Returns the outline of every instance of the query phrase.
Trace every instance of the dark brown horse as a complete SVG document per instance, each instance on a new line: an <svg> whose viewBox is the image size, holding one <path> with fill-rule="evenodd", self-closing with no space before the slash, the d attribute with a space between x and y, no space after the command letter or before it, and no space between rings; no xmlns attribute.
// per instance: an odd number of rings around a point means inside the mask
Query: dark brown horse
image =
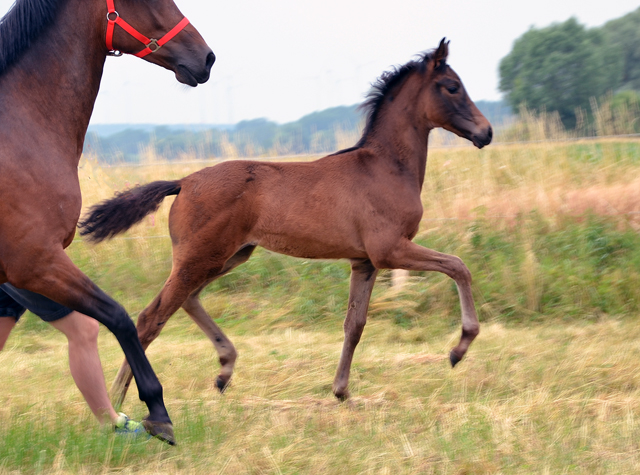
<svg viewBox="0 0 640 475"><path fill-rule="evenodd" d="M63 249L72 242L81 209L81 194L77 170L86 131L98 91L107 55L134 54L174 72L178 81L193 86L207 81L215 56L194 27L188 24L172 0L114 0L71 0L18 0L0 22L0 283L10 282L14 286L39 293L61 304L95 318L114 333L132 367L142 399L150 409L144 425L150 433L173 443L173 429L163 401L162 388L138 340L133 322L122 307L104 293L69 260Z"/></svg>
<svg viewBox="0 0 640 475"><path fill-rule="evenodd" d="M379 268L443 272L457 283L462 308L462 338L450 354L451 365L459 362L480 330L472 296L470 271L459 258L430 250L413 243L422 215L421 193L425 172L429 132L434 128L442 127L472 141L478 148L490 144L493 129L468 96L459 77L447 64L448 44L443 40L437 49L385 75L375 84L367 102L368 118L363 136L356 146L313 162L291 163L269 163L253 161L227 161L176 181L154 182L119 194L114 198L93 207L81 225L81 232L97 242L122 232L156 209L166 195L178 195L171 209L169 223L173 247L173 269L160 294L139 316L137 327L140 339L145 348L155 339L174 312L182 306L209 337L218 352L222 369L217 379L218 388L223 390L231 376L236 356L234 347L201 306L198 295L207 284L249 259L256 245L289 256L325 259L349 258L352 266L349 303L344 327L345 340L333 387L334 394L341 399L348 397L348 380L352 358L365 324L370 296ZM121 402L131 377L125 361L111 391Z"/></svg>

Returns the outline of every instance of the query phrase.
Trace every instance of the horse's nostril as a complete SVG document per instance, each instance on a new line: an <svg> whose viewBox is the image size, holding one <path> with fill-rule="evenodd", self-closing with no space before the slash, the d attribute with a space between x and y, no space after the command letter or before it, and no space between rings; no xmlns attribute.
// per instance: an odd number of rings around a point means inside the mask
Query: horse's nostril
<svg viewBox="0 0 640 475"><path fill-rule="evenodd" d="M207 55L206 62L206 66L207 70L210 70L214 63L215 63L216 57L214 53L212 52L211 52Z"/></svg>
<svg viewBox="0 0 640 475"><path fill-rule="evenodd" d="M493 136L493 131L491 125L488 130L487 137L488 135L489 140L491 140Z"/></svg>

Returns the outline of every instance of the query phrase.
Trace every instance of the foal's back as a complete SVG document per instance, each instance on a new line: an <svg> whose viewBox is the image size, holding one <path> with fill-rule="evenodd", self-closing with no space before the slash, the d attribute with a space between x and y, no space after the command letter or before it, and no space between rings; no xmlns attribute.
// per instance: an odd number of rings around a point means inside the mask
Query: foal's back
<svg viewBox="0 0 640 475"><path fill-rule="evenodd" d="M397 197L403 193L381 178L374 155L363 149L325 157L311 162L279 162L229 161L197 172L181 180L181 190L171 210L170 228L175 243L184 238L202 240L240 247L246 244L258 245L276 252L302 258L367 258L366 235L388 222L407 223L406 216L399 216ZM413 205L411 215L421 214L421 206L417 196L418 206Z"/></svg>

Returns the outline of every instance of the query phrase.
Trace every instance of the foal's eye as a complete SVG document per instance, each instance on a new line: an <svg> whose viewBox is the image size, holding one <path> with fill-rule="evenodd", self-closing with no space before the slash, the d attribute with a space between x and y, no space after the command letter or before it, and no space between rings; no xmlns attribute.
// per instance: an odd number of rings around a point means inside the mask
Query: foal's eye
<svg viewBox="0 0 640 475"><path fill-rule="evenodd" d="M458 92L459 88L457 85L451 85L446 87L447 91L451 94L455 94Z"/></svg>

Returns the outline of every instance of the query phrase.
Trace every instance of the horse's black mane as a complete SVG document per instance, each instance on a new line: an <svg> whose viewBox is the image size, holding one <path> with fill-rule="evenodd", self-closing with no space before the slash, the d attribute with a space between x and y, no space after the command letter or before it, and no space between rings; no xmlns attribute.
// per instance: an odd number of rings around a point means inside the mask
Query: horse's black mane
<svg viewBox="0 0 640 475"><path fill-rule="evenodd" d="M413 72L418 70L423 71L427 63L432 59L435 49L418 55L418 59L409 62L401 66L394 67L392 70L384 72L373 84L364 102L357 108L365 113L366 119L365 125L362 136L355 146L335 153L334 155L350 152L362 147L365 142L368 135L372 130L384 101L384 100L395 87L400 84Z"/></svg>
<svg viewBox="0 0 640 475"><path fill-rule="evenodd" d="M29 48L31 44L54 20L61 0L17 0L6 15L0 19L0 74L2 74L19 59L22 54Z"/></svg>

